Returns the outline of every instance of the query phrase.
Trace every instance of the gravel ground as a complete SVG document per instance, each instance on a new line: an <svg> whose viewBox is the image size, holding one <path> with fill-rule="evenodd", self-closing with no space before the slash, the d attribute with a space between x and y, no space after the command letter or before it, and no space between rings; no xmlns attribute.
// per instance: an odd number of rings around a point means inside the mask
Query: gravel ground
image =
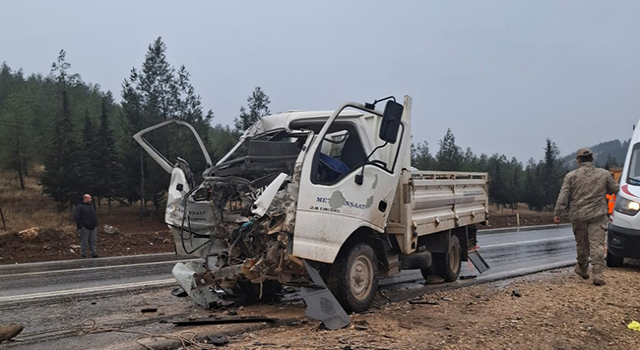
<svg viewBox="0 0 640 350"><path fill-rule="evenodd" d="M320 329L316 321L301 322L242 335L231 341L228 349L478 349L640 349L640 332L627 329L627 324L634 320L640 321L640 298L636 298L640 285L640 265L618 269L608 269L605 273L607 284L602 287L596 287L575 275L571 269L563 269L521 278L424 296L420 301L438 303L436 305L405 302L390 304L366 314L352 316L353 323L348 328L334 332Z"/></svg>

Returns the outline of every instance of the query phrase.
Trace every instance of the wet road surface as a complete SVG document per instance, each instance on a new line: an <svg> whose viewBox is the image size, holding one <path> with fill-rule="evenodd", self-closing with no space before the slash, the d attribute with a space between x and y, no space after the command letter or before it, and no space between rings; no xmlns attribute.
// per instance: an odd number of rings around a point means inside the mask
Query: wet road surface
<svg viewBox="0 0 640 350"><path fill-rule="evenodd" d="M111 258L0 266L0 305L9 303L95 293L111 293L156 286L176 286L170 271L179 258L171 254L156 254L146 256ZM572 264L575 260L574 242L570 227L564 226L539 230L480 234L478 238L480 248L480 252L491 268L486 274L478 275L470 262L463 266L462 276L477 275L477 280L486 280L510 277L510 274L524 274ZM419 271L406 271L398 275L381 281L380 285L383 290L392 290L399 285L424 282Z"/></svg>
<svg viewBox="0 0 640 350"><path fill-rule="evenodd" d="M86 349L141 349L135 342L139 335L116 332L82 334L78 326L93 319L101 326L148 333L163 334L179 331L172 324L159 322L166 319L196 316L205 317L214 311L194 306L188 298L171 297L170 291L176 284L170 272L177 259L173 254L63 262L0 266L0 322L23 322L26 326L22 342L2 343L0 347L15 350ZM382 280L380 290L390 301L401 300L442 289L462 287L466 285L530 273L573 264L575 260L573 237L570 228L562 227L532 231L491 233L479 235L480 251L492 269L474 279L467 279L452 283L425 286L421 274L415 271L406 271L395 277ZM291 296L273 304L256 305L255 312L271 314L275 310L286 313L275 318L298 317L304 313L304 305L295 291ZM194 328L197 332L233 332L235 325L226 325L219 328ZM158 307L158 313L142 314L139 309L149 306ZM465 265L462 275L475 275L478 273L469 265ZM239 329L235 331L245 332L249 329Z"/></svg>

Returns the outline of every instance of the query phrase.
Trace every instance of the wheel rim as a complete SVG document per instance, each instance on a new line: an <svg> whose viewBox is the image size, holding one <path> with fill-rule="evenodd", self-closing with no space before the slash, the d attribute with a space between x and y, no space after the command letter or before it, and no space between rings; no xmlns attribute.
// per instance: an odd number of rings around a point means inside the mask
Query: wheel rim
<svg viewBox="0 0 640 350"><path fill-rule="evenodd" d="M458 271L458 270L460 266L460 253L458 245L452 244L449 251L449 266L451 271L454 272Z"/></svg>
<svg viewBox="0 0 640 350"><path fill-rule="evenodd" d="M371 261L365 256L359 256L352 265L350 273L350 288L353 295L359 301L366 299L369 295L371 291L373 283L373 266Z"/></svg>

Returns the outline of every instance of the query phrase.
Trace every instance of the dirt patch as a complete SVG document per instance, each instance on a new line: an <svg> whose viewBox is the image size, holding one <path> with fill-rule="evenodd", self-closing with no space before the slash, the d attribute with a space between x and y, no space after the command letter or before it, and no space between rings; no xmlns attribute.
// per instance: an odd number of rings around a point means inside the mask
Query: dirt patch
<svg viewBox="0 0 640 350"><path fill-rule="evenodd" d="M627 329L627 324L634 320L640 320L640 300L633 297L640 286L639 267L606 271L607 286L599 287L581 279L568 269L545 273L529 277L427 295L422 299L437 302L437 305L415 305L405 302L387 305L368 314L352 315L353 324L345 329L333 332L320 329L316 321L275 330L265 330L240 336L229 345L229 349L258 349L279 348L302 349L548 349L636 349L640 343L640 332ZM514 289L521 297L514 296Z"/></svg>
<svg viewBox="0 0 640 350"><path fill-rule="evenodd" d="M496 209L495 206L490 206L489 221L489 225L481 228L501 228L518 227L518 214L519 216L519 226L532 226L553 224L553 212L549 211L542 211L540 212L527 209L525 205L521 205L518 209L514 210L510 209ZM562 217L563 222L567 223L569 218L565 216Z"/></svg>
<svg viewBox="0 0 640 350"><path fill-rule="evenodd" d="M79 239L75 232L71 232L60 229L41 229L34 233L20 235L17 231L0 234L0 264L7 264L33 262L63 260L80 258ZM153 232L128 232L111 235L105 233L99 228L97 247L99 256L103 257L173 252L174 248L172 237L169 231L165 230ZM87 252L88 257L91 254Z"/></svg>

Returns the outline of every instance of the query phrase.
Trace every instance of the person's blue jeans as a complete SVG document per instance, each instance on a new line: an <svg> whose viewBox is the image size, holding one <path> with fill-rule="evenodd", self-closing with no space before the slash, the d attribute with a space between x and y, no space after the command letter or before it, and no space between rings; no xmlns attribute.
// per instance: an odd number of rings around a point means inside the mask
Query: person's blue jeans
<svg viewBox="0 0 640 350"><path fill-rule="evenodd" d="M85 258L85 252L89 247L92 257L94 258L98 257L96 249L97 235L97 227L91 230L84 227L80 229L81 251L81 258Z"/></svg>

